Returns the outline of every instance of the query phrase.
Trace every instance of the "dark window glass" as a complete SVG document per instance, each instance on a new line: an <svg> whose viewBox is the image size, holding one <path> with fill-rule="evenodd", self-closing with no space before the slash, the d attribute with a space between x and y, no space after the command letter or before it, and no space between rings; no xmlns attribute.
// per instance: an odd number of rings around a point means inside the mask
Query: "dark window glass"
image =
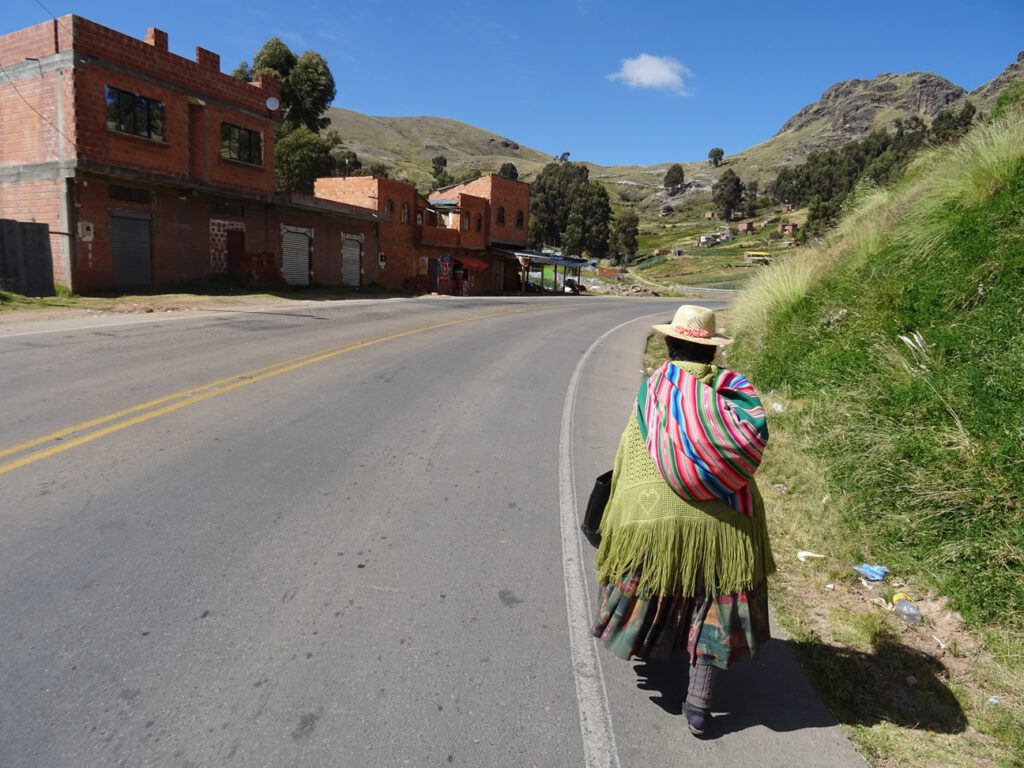
<svg viewBox="0 0 1024 768"><path fill-rule="evenodd" d="M475 220L475 227L477 232L482 231L482 215L478 213Z"/></svg>
<svg viewBox="0 0 1024 768"><path fill-rule="evenodd" d="M122 186L118 185L110 185L108 188L108 195L112 199L131 202L148 204L152 202L152 193L148 190Z"/></svg>
<svg viewBox="0 0 1024 768"><path fill-rule="evenodd" d="M516 227L521 229L524 225L524 215L523 211L518 211L516 218Z"/></svg>
<svg viewBox="0 0 1024 768"><path fill-rule="evenodd" d="M408 223L409 219L409 206L407 202L403 202L401 212L401 223Z"/></svg>
<svg viewBox="0 0 1024 768"><path fill-rule="evenodd" d="M503 225L505 224L505 211L504 207L499 207L497 217L497 223Z"/></svg>
<svg viewBox="0 0 1024 768"><path fill-rule="evenodd" d="M221 123L221 156L227 159L254 165L262 165L262 136L259 132L240 127L229 123Z"/></svg>
<svg viewBox="0 0 1024 768"><path fill-rule="evenodd" d="M108 129L152 139L158 141L164 141L164 106L162 102L105 85L106 119Z"/></svg>

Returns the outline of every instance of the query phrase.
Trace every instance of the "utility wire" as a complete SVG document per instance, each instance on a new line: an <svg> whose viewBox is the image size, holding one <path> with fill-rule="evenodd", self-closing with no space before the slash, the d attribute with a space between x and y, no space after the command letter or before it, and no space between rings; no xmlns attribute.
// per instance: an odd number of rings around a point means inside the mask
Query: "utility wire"
<svg viewBox="0 0 1024 768"><path fill-rule="evenodd" d="M36 107L31 104L18 88L14 80L0 63L0 71L11 85L16 93L26 105L46 123L51 127L70 144L73 149L77 147L73 141L41 112Z"/></svg>
<svg viewBox="0 0 1024 768"><path fill-rule="evenodd" d="M27 99L18 88L14 80L6 70L2 64L0 64L0 71L11 85L15 92L28 107L70 144L73 149L77 149L74 141L73 141L51 121L34 106ZM73 33L56 17L50 9L39 0L34 1L58 24L70 35ZM40 68L40 78L42 75L41 66Z"/></svg>

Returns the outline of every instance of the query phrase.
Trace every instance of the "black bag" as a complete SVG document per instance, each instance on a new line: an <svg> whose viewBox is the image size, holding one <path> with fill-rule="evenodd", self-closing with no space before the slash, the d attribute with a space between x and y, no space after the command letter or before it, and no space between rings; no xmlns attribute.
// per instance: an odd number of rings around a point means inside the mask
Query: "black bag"
<svg viewBox="0 0 1024 768"><path fill-rule="evenodd" d="M610 495L613 471L609 470L597 477L590 495L581 529L590 544L595 547L599 546L601 538L599 531L601 520Z"/></svg>

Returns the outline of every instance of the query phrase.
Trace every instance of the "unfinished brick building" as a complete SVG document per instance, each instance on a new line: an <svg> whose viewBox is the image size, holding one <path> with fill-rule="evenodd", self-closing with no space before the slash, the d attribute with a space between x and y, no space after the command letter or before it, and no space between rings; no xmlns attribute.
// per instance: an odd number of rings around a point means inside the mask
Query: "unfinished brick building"
<svg viewBox="0 0 1024 768"><path fill-rule="evenodd" d="M199 283L259 261L270 268L268 274L293 285L366 285L378 279L377 211L294 193L275 193L273 167L280 89L276 81L244 83L220 71L219 55L197 47L194 62L170 52L166 33L150 28L143 42L71 14L0 37L0 63L6 76L0 83L0 217L50 226L54 281L77 292L144 290Z"/></svg>

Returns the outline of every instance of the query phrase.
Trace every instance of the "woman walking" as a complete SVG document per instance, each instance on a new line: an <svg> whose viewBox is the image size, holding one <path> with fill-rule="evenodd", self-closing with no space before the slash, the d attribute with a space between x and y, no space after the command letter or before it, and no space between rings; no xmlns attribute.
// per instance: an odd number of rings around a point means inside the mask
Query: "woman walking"
<svg viewBox="0 0 1024 768"><path fill-rule="evenodd" d="M715 312L698 306L679 306L670 324L652 326L665 336L669 359L643 383L617 450L610 495L600 526L601 542L595 560L601 591L599 614L593 632L610 652L621 658L662 659L685 652L691 666L685 709L689 730L699 738L707 734L715 673L756 652L769 637L766 577L775 570L766 529L763 503L754 480L769 435L758 394L744 377L714 364L715 351L733 340L716 332Z"/></svg>

